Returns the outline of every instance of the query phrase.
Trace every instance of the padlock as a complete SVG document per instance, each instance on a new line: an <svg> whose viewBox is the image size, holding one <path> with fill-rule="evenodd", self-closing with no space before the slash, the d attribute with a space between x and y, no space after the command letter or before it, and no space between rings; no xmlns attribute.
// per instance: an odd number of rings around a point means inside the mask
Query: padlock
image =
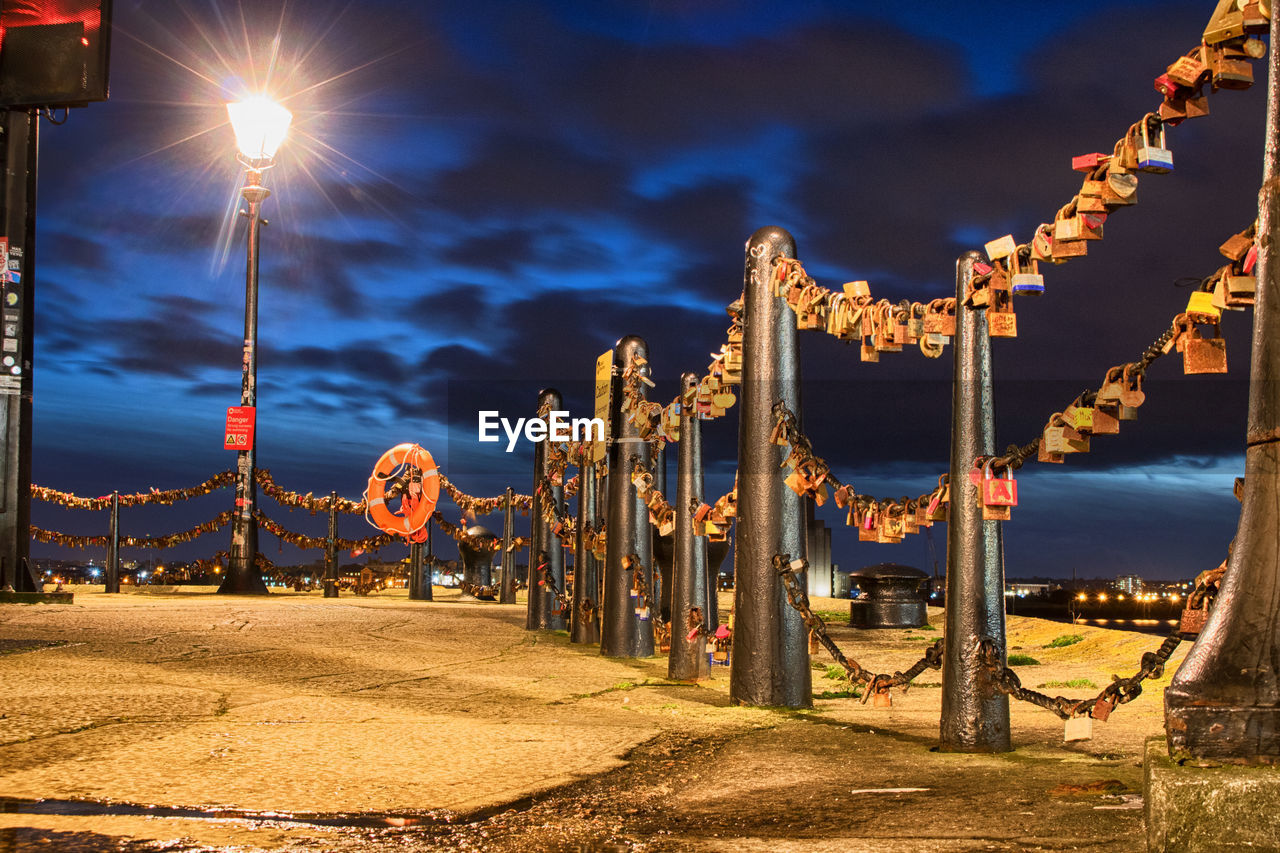
<svg viewBox="0 0 1280 853"><path fill-rule="evenodd" d="M1242 35L1244 31L1244 21L1240 3L1236 0L1219 0L1214 12L1203 34L1204 43L1211 45Z"/></svg>
<svg viewBox="0 0 1280 853"><path fill-rule="evenodd" d="M955 305L955 299L934 299L927 305L924 321L924 327L927 334L941 335L949 339L955 335L956 324Z"/></svg>
<svg viewBox="0 0 1280 853"><path fill-rule="evenodd" d="M1121 407L1120 420L1131 420L1136 419L1136 410L1145 400L1145 393L1142 389L1144 374L1137 370L1137 365L1130 363L1123 366L1122 383L1120 398ZM1130 417L1126 417L1126 408L1131 411Z"/></svg>
<svg viewBox="0 0 1280 853"><path fill-rule="evenodd" d="M1093 153L1072 157L1072 169L1076 171L1088 172L1092 172L1100 166L1105 164L1111 159L1110 155L1106 155L1100 152Z"/></svg>
<svg viewBox="0 0 1280 853"><path fill-rule="evenodd" d="M1072 716L1065 721L1064 732L1064 742L1072 742L1090 740L1092 736L1093 719L1088 716Z"/></svg>
<svg viewBox="0 0 1280 853"><path fill-rule="evenodd" d="M1135 204L1137 200L1136 192L1138 185L1138 178L1136 174L1126 169L1117 162L1113 161L1109 164L1104 183L1105 187L1102 196L1104 203L1112 207L1122 206Z"/></svg>
<svg viewBox="0 0 1280 853"><path fill-rule="evenodd" d="M987 510L1000 508L1005 510L1004 514L994 516L1007 521L1009 517L1008 510L1017 505L1017 484L1011 467L1006 467L1004 479L994 477L992 469L993 459L988 459L981 469L980 497L984 510L984 519L988 518Z"/></svg>
<svg viewBox="0 0 1280 853"><path fill-rule="evenodd" d="M1217 322L1221 316L1220 310L1213 305L1213 294L1207 291L1197 290L1191 293L1185 312L1190 318L1204 322Z"/></svg>
<svg viewBox="0 0 1280 853"><path fill-rule="evenodd" d="M1055 247L1060 243L1080 240L1084 239L1083 234L1083 227L1077 212L1077 199L1073 199L1056 213L1053 229L1053 243Z"/></svg>
<svg viewBox="0 0 1280 853"><path fill-rule="evenodd" d="M910 342L916 342L926 334L924 319L926 307L920 303L911 302L908 310L907 329L907 337Z"/></svg>
<svg viewBox="0 0 1280 853"><path fill-rule="evenodd" d="M1160 120L1169 126L1173 126L1185 119L1204 117L1210 114L1208 96L1169 97L1159 105L1157 116Z"/></svg>
<svg viewBox="0 0 1280 853"><path fill-rule="evenodd" d="M646 605L645 607L639 607L635 608L635 615L642 621L647 621L649 618L649 609Z"/></svg>
<svg viewBox="0 0 1280 853"><path fill-rule="evenodd" d="M1174 168L1172 152L1166 148L1164 125L1156 115L1149 114L1140 123L1141 144L1137 148L1136 155L1139 170L1154 173L1165 173L1172 172ZM1152 143L1151 134L1153 125L1158 131L1157 141Z"/></svg>
<svg viewBox="0 0 1280 853"><path fill-rule="evenodd" d="M1045 223L1037 227L1031 243L1031 258L1036 261L1048 261L1054 263L1062 263L1053 256L1053 224Z"/></svg>
<svg viewBox="0 0 1280 853"><path fill-rule="evenodd" d="M1227 239L1219 248L1220 253L1229 260L1235 262L1240 262L1255 244L1254 236L1255 226L1251 226L1245 231L1234 235Z"/></svg>
<svg viewBox="0 0 1280 853"><path fill-rule="evenodd" d="M1118 703L1118 697L1113 696L1099 698L1090 709L1089 714L1090 718L1105 722Z"/></svg>
<svg viewBox="0 0 1280 853"><path fill-rule="evenodd" d="M1155 78L1153 82L1155 90L1166 98L1173 98L1177 96L1179 89L1179 85L1172 80L1168 72L1165 72Z"/></svg>
<svg viewBox="0 0 1280 853"><path fill-rule="evenodd" d="M1116 434L1120 432L1118 412L1118 407L1111 408L1098 405L1093 408L1091 433L1095 435L1105 435Z"/></svg>
<svg viewBox="0 0 1280 853"><path fill-rule="evenodd" d="M1241 14L1241 22L1245 33L1253 34L1268 33L1270 29L1270 0L1250 0L1242 5Z"/></svg>
<svg viewBox="0 0 1280 853"><path fill-rule="evenodd" d="M1016 315L1011 311L988 311L986 317L989 337L1013 338L1017 336Z"/></svg>
<svg viewBox="0 0 1280 853"><path fill-rule="evenodd" d="M1030 248L1025 246L1021 246L1009 256L1009 278L1011 293L1016 296L1043 294L1045 289L1043 276L1039 273L1038 262L1030 256ZM1022 257L1025 251L1027 258L1024 266Z"/></svg>
<svg viewBox="0 0 1280 853"><path fill-rule="evenodd" d="M1228 308L1241 309L1255 304L1256 290L1256 277L1251 275L1239 275L1229 270L1223 273L1222 281L1225 293L1225 303Z"/></svg>
<svg viewBox="0 0 1280 853"><path fill-rule="evenodd" d="M854 298L870 298L870 290L869 283L864 280L859 280L843 284L843 290L846 296Z"/></svg>
<svg viewBox="0 0 1280 853"><path fill-rule="evenodd" d="M1206 80L1209 74L1209 69L1202 59L1198 47L1178 59L1168 67L1166 75L1169 80L1178 86L1194 89L1200 88Z"/></svg>
<svg viewBox="0 0 1280 853"><path fill-rule="evenodd" d="M1121 395L1123 367L1117 366L1109 369L1100 388L1097 393L1095 402L1096 406L1115 406L1119 404Z"/></svg>
<svg viewBox="0 0 1280 853"><path fill-rule="evenodd" d="M988 257L992 262L1006 257L1015 251L1017 245L1012 235L1009 234L986 243L984 247Z"/></svg>
<svg viewBox="0 0 1280 853"><path fill-rule="evenodd" d="M1221 336L1220 325L1214 323L1214 337L1210 339L1202 338L1198 332L1186 339L1183 352L1184 362L1184 373L1188 375L1227 373L1227 361L1226 342Z"/></svg>
<svg viewBox="0 0 1280 853"><path fill-rule="evenodd" d="M1106 212L1088 212L1080 211L1078 215L1081 226L1081 236L1083 240L1099 240L1103 238L1103 227L1107 217Z"/></svg>
<svg viewBox="0 0 1280 853"><path fill-rule="evenodd" d="M892 698L889 690L878 690L873 692L872 699L873 708L892 708Z"/></svg>
<svg viewBox="0 0 1280 853"><path fill-rule="evenodd" d="M1075 430L1083 434L1094 432L1095 408L1083 405L1078 397L1076 402L1064 411L1064 415Z"/></svg>
<svg viewBox="0 0 1280 853"><path fill-rule="evenodd" d="M1253 83L1253 69L1249 58L1243 49L1230 43L1221 43L1207 48L1212 84L1215 89L1248 89Z"/></svg>
<svg viewBox="0 0 1280 853"><path fill-rule="evenodd" d="M1194 609L1186 608L1181 615L1178 632L1186 637L1197 636L1202 632L1207 621L1208 610L1201 608Z"/></svg>

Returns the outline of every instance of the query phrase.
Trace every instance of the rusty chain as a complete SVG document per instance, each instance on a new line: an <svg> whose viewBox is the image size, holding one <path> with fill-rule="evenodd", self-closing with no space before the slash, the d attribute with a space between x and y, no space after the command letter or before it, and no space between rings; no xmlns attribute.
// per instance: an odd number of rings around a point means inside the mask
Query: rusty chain
<svg viewBox="0 0 1280 853"><path fill-rule="evenodd" d="M1075 700L1060 696L1051 696L1022 686L1017 674L1001 661L1000 651L994 642L985 637L979 644L979 661L989 675L993 689L1015 699L1031 703L1050 711L1063 719L1086 716L1105 721L1115 706L1133 701L1142 693L1141 682L1149 678L1160 678L1171 655L1186 637L1180 626L1167 637L1155 652L1145 652L1140 659L1138 671L1126 679L1114 674L1111 682L1093 698ZM1225 567L1201 573L1196 580L1196 587L1188 597L1188 609L1210 610Z"/></svg>
<svg viewBox="0 0 1280 853"><path fill-rule="evenodd" d="M549 558L545 552L539 552L538 557L539 564L536 569L540 577L538 585L544 587L552 593L556 605L553 615L568 615L572 609L572 605L566 594L556 587L550 574Z"/></svg>
<svg viewBox="0 0 1280 853"><path fill-rule="evenodd" d="M884 693L894 687L901 687L904 691L911 681L926 669L941 669L944 639L938 639L926 651L922 658L905 671L896 672L892 675L874 673L863 667L856 661L846 657L829 635L824 620L812 610L807 595L801 587L797 576L808 569L808 561L803 558L792 561L789 554L778 554L773 557L774 568L779 574L786 588L788 601L801 615L805 625L813 632L818 641L845 670L851 681L865 684L868 688L862 697L864 704L873 693Z"/></svg>

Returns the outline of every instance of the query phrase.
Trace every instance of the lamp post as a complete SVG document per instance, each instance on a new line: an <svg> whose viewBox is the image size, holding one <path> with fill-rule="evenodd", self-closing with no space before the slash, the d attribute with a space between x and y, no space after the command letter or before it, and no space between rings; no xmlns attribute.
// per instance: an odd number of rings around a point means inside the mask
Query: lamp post
<svg viewBox="0 0 1280 853"><path fill-rule="evenodd" d="M264 96L256 96L226 105L239 150L238 160L246 168L246 181L240 192L249 208L241 213L248 218L245 313L241 400L242 409L256 410L257 324L258 280L260 228L265 223L260 217L261 204L271 193L262 183L262 173L273 165L273 157L284 140L292 115L288 110ZM255 462L256 454L256 430L250 429L247 446L238 450L235 512L233 516L228 571L219 589L219 593L266 594L267 589L256 566L257 546Z"/></svg>

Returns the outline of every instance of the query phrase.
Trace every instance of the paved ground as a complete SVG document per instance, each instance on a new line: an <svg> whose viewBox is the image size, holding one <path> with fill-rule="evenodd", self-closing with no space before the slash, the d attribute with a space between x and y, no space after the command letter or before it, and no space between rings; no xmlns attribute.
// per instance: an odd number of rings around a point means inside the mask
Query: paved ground
<svg viewBox="0 0 1280 853"><path fill-rule="evenodd" d="M941 677L930 670L888 710L846 698L816 699L813 712L731 707L726 672L696 687L666 682L666 660L618 661L570 644L563 635L525 632L522 606L458 602L453 591L438 589L436 603L408 602L401 593L325 600L318 593L230 599L214 595L78 594L73 605L1 605L0 614L0 850L432 850L436 849L895 850L1140 849L1141 748L1146 737L1162 733L1161 693L1169 675L1096 729L1094 740L1064 746L1058 718L1028 705L1013 708L1014 753L997 757L936 753ZM1028 685L1085 679L1101 687L1113 672L1129 675L1157 637L1010 617L1010 646L1041 661L1018 669ZM883 672L907 667L940 630L862 632L842 626L833 633L846 652ZM842 689L824 675L825 653L814 658L814 694ZM1074 632L1086 639L1067 648L1044 648L1055 637ZM1080 697L1097 691L1084 686L1046 689ZM817 607L838 610L848 603L818 600Z"/></svg>

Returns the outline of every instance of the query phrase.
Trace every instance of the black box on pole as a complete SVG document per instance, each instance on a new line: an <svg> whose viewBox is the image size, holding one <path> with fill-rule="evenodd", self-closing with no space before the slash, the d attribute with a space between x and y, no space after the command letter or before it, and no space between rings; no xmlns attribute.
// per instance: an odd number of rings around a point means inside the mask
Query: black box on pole
<svg viewBox="0 0 1280 853"><path fill-rule="evenodd" d="M73 107L107 99L110 35L111 0L0 0L0 107Z"/></svg>

